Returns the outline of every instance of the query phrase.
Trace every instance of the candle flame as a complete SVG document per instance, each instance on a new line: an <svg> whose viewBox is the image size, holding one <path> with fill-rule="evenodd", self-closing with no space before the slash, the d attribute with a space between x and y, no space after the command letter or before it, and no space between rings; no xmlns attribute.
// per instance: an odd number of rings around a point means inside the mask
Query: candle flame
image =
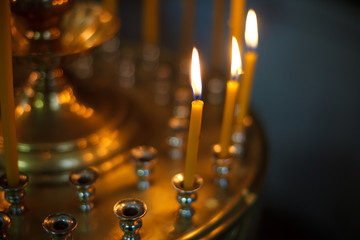
<svg viewBox="0 0 360 240"><path fill-rule="evenodd" d="M231 70L231 77L233 80L237 80L237 79L240 75L242 72L242 64L241 59L239 46L237 41L235 37L233 35L232 40L232 51Z"/></svg>
<svg viewBox="0 0 360 240"><path fill-rule="evenodd" d="M199 99L201 98L202 88L201 77L200 64L199 55L197 50L194 46L192 53L191 68L191 85L193 90L194 98L195 99Z"/></svg>
<svg viewBox="0 0 360 240"><path fill-rule="evenodd" d="M248 12L246 20L245 33L245 40L247 47L253 48L253 49L257 48L258 44L258 32L257 19L256 14L254 10L250 9Z"/></svg>

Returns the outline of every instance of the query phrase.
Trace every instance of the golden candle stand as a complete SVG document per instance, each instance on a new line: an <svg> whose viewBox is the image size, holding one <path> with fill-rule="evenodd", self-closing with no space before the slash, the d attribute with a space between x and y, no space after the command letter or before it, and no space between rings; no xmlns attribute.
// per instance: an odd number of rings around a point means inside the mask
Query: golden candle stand
<svg viewBox="0 0 360 240"><path fill-rule="evenodd" d="M184 169L183 155L187 113L188 95L183 83L176 82L176 71L171 71L171 61L161 55L155 71L141 68L137 47L119 44L115 37L93 53L80 56L80 59L92 59L84 68L93 68L93 75L78 81L75 88L65 81L64 72L59 64L65 55L78 54L104 42L114 34L118 28L117 21L100 7L92 3L76 3L70 0L63 3L70 6L60 11L64 15L60 25L54 19L52 34L40 29L31 33L14 19L12 30L14 41L13 49L16 56L29 59L35 66L20 94L16 110L19 144L19 163L21 170L29 174L30 179L24 200L26 210L22 215L11 217L11 227L0 230L10 239L50 239L50 234L72 235L74 239L122 239L124 224L120 229L118 218L143 224L137 226L139 239L250 239L255 236L260 210L259 196L266 167L266 146L262 130L256 118L248 129L243 155L232 159L230 172L226 174L226 185L219 184L218 175L214 169L215 158L211 148L217 143L222 111L221 106L208 103L204 92L205 104L197 168L197 172L203 180L203 185L197 192L197 199L191 204L192 218L179 216L179 205L176 192L171 183L172 178ZM152 146L156 151L156 162L151 163L151 172L146 164L139 165L134 162L131 150L140 145ZM77 170L90 165L96 168L98 179L87 186L88 178L79 176L72 181L73 186L66 182L69 178L70 170ZM136 212L132 209L121 212L122 199L132 203L131 208L140 206L141 212ZM5 211L10 207L1 193L0 210ZM138 175L148 171L146 188L140 187L139 182L145 180ZM31 38L50 35L49 39L40 40ZM68 71L70 77L76 79L76 71ZM90 192L89 201L80 194ZM58 38L55 26L62 26L58 29L62 34ZM16 18L29 17L18 12ZM170 118L181 124L169 124ZM75 33L67 38L67 31ZM41 46L50 43L45 49ZM135 215L143 217L140 221ZM103 59L112 59L108 63ZM81 188L81 183L87 187ZM66 212L71 214L56 214ZM9 226L7 220L4 226ZM72 174L81 174L76 171Z"/></svg>

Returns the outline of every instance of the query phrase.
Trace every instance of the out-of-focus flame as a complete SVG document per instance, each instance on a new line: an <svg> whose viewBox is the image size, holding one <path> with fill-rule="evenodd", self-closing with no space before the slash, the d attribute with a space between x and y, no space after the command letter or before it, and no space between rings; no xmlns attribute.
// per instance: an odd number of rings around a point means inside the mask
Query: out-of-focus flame
<svg viewBox="0 0 360 240"><path fill-rule="evenodd" d="M232 40L232 51L231 70L231 79L235 80L239 77L242 72L242 64L241 59L239 46L237 41L235 37L233 35Z"/></svg>
<svg viewBox="0 0 360 240"><path fill-rule="evenodd" d="M253 48L253 49L257 48L258 44L258 32L257 19L256 14L254 10L250 9L248 12L246 20L245 33L245 40L247 47Z"/></svg>
<svg viewBox="0 0 360 240"><path fill-rule="evenodd" d="M195 99L199 99L201 98L202 88L201 75L200 64L199 55L197 50L194 46L192 54L191 67L191 85L193 90L194 96Z"/></svg>

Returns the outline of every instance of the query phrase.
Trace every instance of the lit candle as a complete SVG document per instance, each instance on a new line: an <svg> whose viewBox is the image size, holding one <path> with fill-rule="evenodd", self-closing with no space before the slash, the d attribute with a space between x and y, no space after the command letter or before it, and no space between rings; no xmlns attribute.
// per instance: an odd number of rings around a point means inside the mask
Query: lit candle
<svg viewBox="0 0 360 240"><path fill-rule="evenodd" d="M235 37L232 37L232 49L231 72L231 79L227 82L226 95L224 107L223 118L220 135L220 139L219 144L221 148L219 155L220 158L224 158L228 157L229 151L228 152L231 142L232 124L233 122L235 105L238 91L239 84L237 80L238 80L242 72L241 65L241 61L240 52L239 48L238 43Z"/></svg>
<svg viewBox="0 0 360 240"><path fill-rule="evenodd" d="M4 153L6 173L9 187L14 187L18 185L19 181L18 156L16 136L15 119L15 112L14 101L12 59L12 46L10 30L10 12L9 1L0 1L0 73L0 98L1 106L2 126L4 142Z"/></svg>
<svg viewBox="0 0 360 240"><path fill-rule="evenodd" d="M104 8L105 9L111 13L115 15L117 14L118 8L118 0L103 0L102 3L102 4Z"/></svg>
<svg viewBox="0 0 360 240"><path fill-rule="evenodd" d="M237 125L242 131L244 119L247 116L253 79L255 67L257 59L257 55L256 50L258 43L258 35L257 20L255 12L253 10L249 10L246 21L245 34L245 40L248 50L245 54L244 73L241 86L239 92L239 103L240 109L239 113L237 117Z"/></svg>
<svg viewBox="0 0 360 240"><path fill-rule="evenodd" d="M200 100L201 96L202 86L201 81L200 64L198 52L196 48L193 48L191 66L191 83L194 95L194 100L191 105L191 111L189 128L186 157L184 179L184 189L188 190L193 188L194 181L195 175L195 169L198 156L198 151L199 141L201 126L203 106L204 104L202 100Z"/></svg>
<svg viewBox="0 0 360 240"><path fill-rule="evenodd" d="M144 43L154 45L158 44L158 32L159 20L158 22L159 16L159 6L158 0L143 0L143 35Z"/></svg>

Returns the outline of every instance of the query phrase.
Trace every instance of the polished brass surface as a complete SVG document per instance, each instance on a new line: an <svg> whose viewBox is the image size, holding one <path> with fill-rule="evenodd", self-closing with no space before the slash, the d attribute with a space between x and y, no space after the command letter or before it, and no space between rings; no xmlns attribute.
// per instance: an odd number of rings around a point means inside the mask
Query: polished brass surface
<svg viewBox="0 0 360 240"><path fill-rule="evenodd" d="M50 185L46 182L40 185L31 185L27 191L26 203L29 209L21 218L14 218L14 223L9 232L13 239L46 239L48 235L40 228L42 219L50 213L65 211L73 214L80 224L73 234L75 239L116 240L122 235L118 221L112 212L113 205L122 198L140 198L148 205L148 213L143 219L143 226L140 232L143 239L213 239L226 234L226 239L247 239L252 221L256 219L256 215L260 187L264 176L266 164L265 145L261 129L256 121L249 129L246 147L246 154L243 158L234 160L232 170L229 176L229 186L224 189L213 182L216 176L212 169L212 154L211 147L218 140L217 132L219 121L213 116L221 116L221 108L208 104L204 110L204 122L199 151L200 155L197 171L204 179L204 185L198 192L198 200L194 202L195 214L191 220L185 220L177 218L177 213L179 205L176 199L176 193L171 185L171 178L177 173L182 171L184 166L184 159L172 159L169 155L171 149L166 144L167 132L165 128L171 109L152 106L150 101L144 102L139 101L147 110L151 105L153 111L148 117L153 129L151 137L148 142L158 149L158 163L153 174L153 184L146 191L137 189L138 178L134 172L135 168L127 153L116 156L102 167L108 167L114 170L101 174L95 185L97 190L94 209L88 214L81 213L78 207L78 200L71 186L67 185ZM116 164L118 157L124 160L118 168L112 168L111 164ZM5 203L2 195L0 210L4 210L9 205ZM152 93L136 95L148 99Z"/></svg>

